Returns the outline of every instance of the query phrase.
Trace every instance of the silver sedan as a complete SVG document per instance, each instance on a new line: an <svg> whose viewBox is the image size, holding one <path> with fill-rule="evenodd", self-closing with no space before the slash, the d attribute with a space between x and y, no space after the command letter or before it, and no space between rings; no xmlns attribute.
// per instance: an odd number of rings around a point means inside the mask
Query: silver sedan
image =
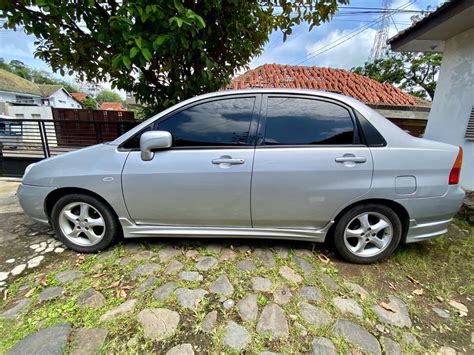
<svg viewBox="0 0 474 355"><path fill-rule="evenodd" d="M69 248L81 252L95 252L108 247L122 234L126 239L146 236L179 237L279 238L322 242L331 237L338 252L347 260L358 263L371 263L390 256L400 243L416 242L442 235L462 203L464 192L459 185L462 151L459 147L410 136L361 102L338 94L317 91L256 89L244 91L224 91L192 98L161 112L115 140L44 160L27 168L18 192L21 205L27 214L39 221L51 224L59 237Z"/></svg>

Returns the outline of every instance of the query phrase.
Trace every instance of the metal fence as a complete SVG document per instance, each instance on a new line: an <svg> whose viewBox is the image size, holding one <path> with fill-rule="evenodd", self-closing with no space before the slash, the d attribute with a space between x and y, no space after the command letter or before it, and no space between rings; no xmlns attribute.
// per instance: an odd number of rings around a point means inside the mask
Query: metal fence
<svg viewBox="0 0 474 355"><path fill-rule="evenodd" d="M135 121L101 121L79 120L75 121L67 120L23 119L0 119L0 176L22 176L26 166L36 161L91 145L113 140L139 123Z"/></svg>

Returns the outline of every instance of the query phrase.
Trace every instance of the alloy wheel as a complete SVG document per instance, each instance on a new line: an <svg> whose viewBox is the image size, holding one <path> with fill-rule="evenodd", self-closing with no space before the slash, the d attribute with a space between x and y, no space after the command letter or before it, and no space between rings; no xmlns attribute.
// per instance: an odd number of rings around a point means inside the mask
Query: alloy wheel
<svg viewBox="0 0 474 355"><path fill-rule="evenodd" d="M89 204L84 202L74 202L66 205L61 211L59 215L59 226L65 237L73 243L82 246L91 246L99 243L104 237L106 230L105 220L101 214L96 208Z"/></svg>
<svg viewBox="0 0 474 355"><path fill-rule="evenodd" d="M346 226L344 234L344 242L348 250L353 254L360 257L372 257L381 253L389 246L393 236L393 228L392 224L388 218L382 214L375 212L365 212L353 218Z"/></svg>

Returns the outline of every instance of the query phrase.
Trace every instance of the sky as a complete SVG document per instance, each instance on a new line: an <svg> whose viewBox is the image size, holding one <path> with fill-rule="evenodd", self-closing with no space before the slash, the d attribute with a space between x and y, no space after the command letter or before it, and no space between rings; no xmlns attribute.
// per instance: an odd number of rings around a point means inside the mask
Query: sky
<svg viewBox="0 0 474 355"><path fill-rule="evenodd" d="M368 60L380 22L381 14L346 14L350 9L341 9L332 20L308 31L308 26L303 24L295 27L291 36L284 42L280 32L273 32L262 54L251 61L250 68L254 68L267 63L329 67L347 69L362 65ZM7 61L14 59L20 60L31 67L51 72L51 68L43 61L34 57L35 45L34 46L35 37L19 31L0 29L0 57ZM397 9L401 7L411 10L424 10L429 6L433 9L442 4L445 0L391 0L390 9ZM389 37L391 37L411 24L410 18L414 14L398 13L390 17ZM379 8L383 7L384 0L351 0L349 7L366 7ZM103 87L111 87L106 82ZM70 82L71 77L64 78Z"/></svg>

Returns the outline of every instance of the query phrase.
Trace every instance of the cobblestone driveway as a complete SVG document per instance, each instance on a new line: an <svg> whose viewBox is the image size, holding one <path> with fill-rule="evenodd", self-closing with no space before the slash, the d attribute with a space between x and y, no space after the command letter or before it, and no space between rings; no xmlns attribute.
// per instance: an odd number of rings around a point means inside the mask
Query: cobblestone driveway
<svg viewBox="0 0 474 355"><path fill-rule="evenodd" d="M202 242L191 240L165 242L160 240L125 243L98 255L80 255L64 249L53 237L49 229L30 220L21 213L14 194L17 184L2 182L0 186L0 278L3 300L0 304L0 353L23 354L39 353L50 354L69 352L74 354L115 353L154 353L179 354L236 352L255 353L306 353L321 354L350 353L393 354L438 351L444 354L453 354L453 348L441 347L429 339L420 339L409 308L395 293L382 299L361 285L345 281L339 274L333 263L327 261L321 249L310 250L311 244L242 241ZM439 319L452 316L440 308Z"/></svg>

